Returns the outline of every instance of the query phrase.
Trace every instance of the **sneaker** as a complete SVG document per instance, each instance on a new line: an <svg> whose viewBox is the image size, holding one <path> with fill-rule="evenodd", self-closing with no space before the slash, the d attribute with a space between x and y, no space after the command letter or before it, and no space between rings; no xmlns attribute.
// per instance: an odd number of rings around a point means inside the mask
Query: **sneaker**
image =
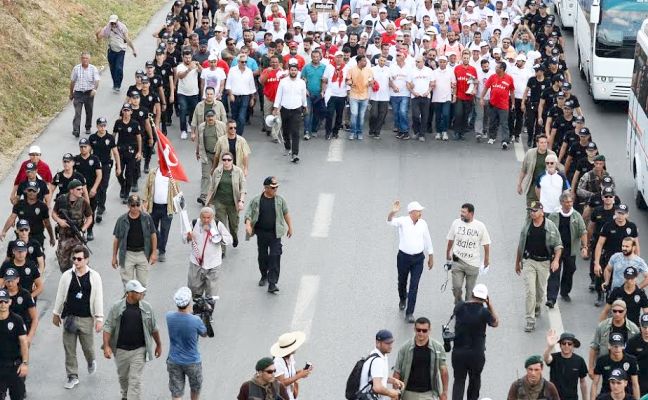
<svg viewBox="0 0 648 400"><path fill-rule="evenodd" d="M412 137L408 134L406 133L402 135L401 138L403 140L410 140L411 138Z"/></svg>
<svg viewBox="0 0 648 400"><path fill-rule="evenodd" d="M284 156L291 156L292 154L290 149L285 149L284 154Z"/></svg>
<svg viewBox="0 0 648 400"><path fill-rule="evenodd" d="M86 129L85 132L86 135L90 135L91 134L91 130L90 129Z"/></svg>
<svg viewBox="0 0 648 400"><path fill-rule="evenodd" d="M555 300L547 300L545 304L548 308L553 309L555 304Z"/></svg>
<svg viewBox="0 0 648 400"><path fill-rule="evenodd" d="M441 135L440 133L436 133L435 138L435 140L441 140Z"/></svg>
<svg viewBox="0 0 648 400"><path fill-rule="evenodd" d="M205 204L205 197L201 196L197 198L197 203L198 203L204 206Z"/></svg>
<svg viewBox="0 0 648 400"><path fill-rule="evenodd" d="M492 144L491 145L495 143L495 140L493 139L488 139L488 144Z"/></svg>
<svg viewBox="0 0 648 400"><path fill-rule="evenodd" d="M447 132L443 132L442 135L442 139L443 141L447 141L449 140Z"/></svg>
<svg viewBox="0 0 648 400"><path fill-rule="evenodd" d="M398 133L395 137L398 139L402 139L403 137L404 136L400 133Z"/></svg>
<svg viewBox="0 0 648 400"><path fill-rule="evenodd" d="M354 135L349 135L348 138L348 140L354 140L355 139Z"/></svg>
<svg viewBox="0 0 648 400"><path fill-rule="evenodd" d="M422 136L422 135L418 137L418 140L421 142L425 142L425 140L426 140L424 136Z"/></svg>
<svg viewBox="0 0 648 400"><path fill-rule="evenodd" d="M96 360L93 360L92 362L88 364L88 371L89 375L96 373L97 369L97 364Z"/></svg>
<svg viewBox="0 0 648 400"><path fill-rule="evenodd" d="M364 138L362 134L361 134L357 136L357 140L363 140Z"/></svg>
<svg viewBox="0 0 648 400"><path fill-rule="evenodd" d="M73 376L69 376L66 383L64 384L64 388L68 389L72 389L77 385L79 384L79 381L77 377Z"/></svg>
<svg viewBox="0 0 648 400"><path fill-rule="evenodd" d="M325 140L331 140L331 134L327 134L329 133L325 134Z"/></svg>
<svg viewBox="0 0 648 400"><path fill-rule="evenodd" d="M77 138L81 135L80 134L79 132L72 132L73 136Z"/></svg>
<svg viewBox="0 0 648 400"><path fill-rule="evenodd" d="M541 308L540 306L536 306L535 308L535 312L534 314L536 318L540 316L541 314Z"/></svg>
<svg viewBox="0 0 648 400"><path fill-rule="evenodd" d="M138 192L138 187L136 183L135 185L131 186L131 192L135 192L134 193Z"/></svg>
<svg viewBox="0 0 648 400"><path fill-rule="evenodd" d="M407 315L406 315L405 319L407 323L413 324L414 322L415 324L415 319L413 315L411 314Z"/></svg>
<svg viewBox="0 0 648 400"><path fill-rule="evenodd" d="M531 321L527 321L526 325L524 329L525 332L531 332L535 330L535 322Z"/></svg>
<svg viewBox="0 0 648 400"><path fill-rule="evenodd" d="M94 239L94 235L92 230L90 228L87 232L87 233L86 237L87 241L93 241Z"/></svg>
<svg viewBox="0 0 648 400"><path fill-rule="evenodd" d="M120 92L120 88L114 87L113 90L114 93L118 93Z"/></svg>
<svg viewBox="0 0 648 400"><path fill-rule="evenodd" d="M95 220L96 223L98 224L102 222L102 214L97 214Z"/></svg>
<svg viewBox="0 0 648 400"><path fill-rule="evenodd" d="M381 139L380 135L377 134L373 136L373 139Z"/></svg>
<svg viewBox="0 0 648 400"><path fill-rule="evenodd" d="M295 163L295 164L299 162L300 159L299 158L297 155L293 155L295 156L292 156L291 162Z"/></svg>
<svg viewBox="0 0 648 400"><path fill-rule="evenodd" d="M158 256L158 261L161 262L165 262L166 260L166 253L164 252L160 252Z"/></svg>
<svg viewBox="0 0 648 400"><path fill-rule="evenodd" d="M505 141L503 141L502 144L502 150L507 150L509 146L507 142Z"/></svg>
<svg viewBox="0 0 648 400"><path fill-rule="evenodd" d="M562 295L561 293L561 297L563 301L567 302L571 302L571 296L570 298L569 294L566 294Z"/></svg>
<svg viewBox="0 0 648 400"><path fill-rule="evenodd" d="M188 135L186 131L182 131L180 136L181 140L187 140L188 136Z"/></svg>
<svg viewBox="0 0 648 400"><path fill-rule="evenodd" d="M475 137L477 142L481 142L482 136L481 134L477 133L476 133Z"/></svg>
<svg viewBox="0 0 648 400"><path fill-rule="evenodd" d="M304 140L310 140L311 137L309 133L305 133L304 136Z"/></svg>

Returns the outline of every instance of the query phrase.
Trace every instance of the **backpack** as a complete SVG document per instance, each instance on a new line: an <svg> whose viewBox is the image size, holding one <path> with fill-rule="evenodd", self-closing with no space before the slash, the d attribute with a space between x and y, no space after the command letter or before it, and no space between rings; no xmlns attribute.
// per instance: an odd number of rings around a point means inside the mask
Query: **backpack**
<svg viewBox="0 0 648 400"><path fill-rule="evenodd" d="M348 400L371 399L365 395L376 397L369 390L371 389L372 383L370 378L369 381L363 388L359 388L361 380L362 371L364 364L368 361L370 362L368 370L368 377L371 378L371 366L373 362L380 355L373 353L357 361L348 377L345 392L345 398Z"/></svg>

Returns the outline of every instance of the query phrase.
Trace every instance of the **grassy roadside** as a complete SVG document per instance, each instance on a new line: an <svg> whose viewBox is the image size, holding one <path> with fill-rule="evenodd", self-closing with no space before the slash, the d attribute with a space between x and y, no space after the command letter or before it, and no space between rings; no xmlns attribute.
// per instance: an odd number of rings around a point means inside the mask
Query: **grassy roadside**
<svg viewBox="0 0 648 400"><path fill-rule="evenodd" d="M2 57L0 64L0 177L4 177L11 164L24 147L40 134L43 128L68 102L69 75L73 66L78 63L79 51L88 50L92 53L92 64L107 67L105 43L97 43L94 34L96 28L105 24L109 15L115 13L129 27L131 39L145 26L151 17L166 1L162 0L13 0L0 10L0 53Z"/></svg>

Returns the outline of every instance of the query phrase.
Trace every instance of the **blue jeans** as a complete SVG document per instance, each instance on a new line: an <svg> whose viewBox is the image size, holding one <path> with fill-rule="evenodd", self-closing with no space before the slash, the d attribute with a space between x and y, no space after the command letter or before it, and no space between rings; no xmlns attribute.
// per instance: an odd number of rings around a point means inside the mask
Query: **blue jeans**
<svg viewBox="0 0 648 400"><path fill-rule="evenodd" d="M410 100L409 96L391 96L390 100L394 117L394 126L398 131L400 133L407 133L409 129L408 117Z"/></svg>
<svg viewBox="0 0 648 400"><path fill-rule="evenodd" d="M109 65L110 70L113 83L113 88L117 89L121 88L123 77L123 67L125 55L126 51L115 52L108 48L107 54L107 58Z"/></svg>
<svg viewBox="0 0 648 400"><path fill-rule="evenodd" d="M180 112L180 131L187 131L187 124L191 122L196 105L200 102L200 95L187 96L187 95L178 94L177 99Z"/></svg>
<svg viewBox="0 0 648 400"><path fill-rule="evenodd" d="M157 246L159 253L166 253L166 246L172 221L173 215L169 215L167 211L167 204L158 204L154 203L153 208L151 214L154 224L157 231Z"/></svg>
<svg viewBox="0 0 648 400"><path fill-rule="evenodd" d="M424 253L410 255L399 250L397 257L398 285L398 291L400 300L404 300L407 299L406 315L413 315L417 298L418 287L423 268L423 264L425 257ZM409 276L409 291L407 286L408 274Z"/></svg>
<svg viewBox="0 0 648 400"><path fill-rule="evenodd" d="M350 137L354 137L359 138L363 136L363 128L366 110L368 105L368 99L360 100L351 98L349 99L350 105L350 112L351 116L350 127L351 130Z"/></svg>
<svg viewBox="0 0 648 400"><path fill-rule="evenodd" d="M450 116L451 104L450 100L442 103L436 103L438 102L433 103L436 116L436 132L439 133L443 132L447 132L449 124Z"/></svg>
<svg viewBox="0 0 648 400"><path fill-rule="evenodd" d="M238 135L243 135L244 128L246 123L247 113L251 95L234 95L234 101L230 105L232 118L236 121L237 125L236 131Z"/></svg>
<svg viewBox="0 0 648 400"><path fill-rule="evenodd" d="M307 101L308 113L305 117L304 124L304 133L308 132L316 134L319 128L321 117L326 115L326 108L323 96L317 95L315 96L311 95L307 96Z"/></svg>

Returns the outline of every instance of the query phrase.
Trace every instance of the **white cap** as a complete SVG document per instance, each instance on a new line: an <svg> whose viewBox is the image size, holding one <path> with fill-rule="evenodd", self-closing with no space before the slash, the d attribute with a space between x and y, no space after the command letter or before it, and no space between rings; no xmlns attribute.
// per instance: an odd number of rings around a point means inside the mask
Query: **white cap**
<svg viewBox="0 0 648 400"><path fill-rule="evenodd" d="M486 286L486 285L479 283L481 284L478 284L473 288L472 295L477 298L484 300L487 300L488 296L488 290Z"/></svg>
<svg viewBox="0 0 648 400"><path fill-rule="evenodd" d="M387 10L385 8L381 8L379 11L379 13L384 13L382 12L387 13Z"/></svg>
<svg viewBox="0 0 648 400"><path fill-rule="evenodd" d="M338 28L338 32L342 32L342 31L346 32L347 31L347 27L346 25L342 25Z"/></svg>
<svg viewBox="0 0 648 400"><path fill-rule="evenodd" d="M521 17L518 15L514 17L512 21L515 24L519 24L521 21Z"/></svg>
<svg viewBox="0 0 648 400"><path fill-rule="evenodd" d="M190 304L192 296L191 290L187 287L182 287L178 289L174 295L174 300L176 305L181 308L185 308L186 307Z"/></svg>
<svg viewBox="0 0 648 400"><path fill-rule="evenodd" d="M126 283L125 288L125 292L133 292L142 293L146 291L146 288L137 280L131 280Z"/></svg>
<svg viewBox="0 0 648 400"><path fill-rule="evenodd" d="M344 54L341 50L337 50L334 55L335 57L340 56L344 56Z"/></svg>
<svg viewBox="0 0 648 400"><path fill-rule="evenodd" d="M493 49L493 54L497 53L501 54L502 52L501 48L498 47Z"/></svg>
<svg viewBox="0 0 648 400"><path fill-rule="evenodd" d="M448 61L447 57L443 55L439 57L438 56L438 61Z"/></svg>
<svg viewBox="0 0 648 400"><path fill-rule="evenodd" d="M422 41L429 41L431 40L430 36L426 35L425 35L422 37Z"/></svg>
<svg viewBox="0 0 648 400"><path fill-rule="evenodd" d="M413 201L409 203L407 207L408 213L414 211L422 211L424 208L420 203L416 201Z"/></svg>
<svg viewBox="0 0 648 400"><path fill-rule="evenodd" d="M208 58L208 61L218 60L218 56L217 56L216 52L212 52L212 54L211 52Z"/></svg>
<svg viewBox="0 0 648 400"><path fill-rule="evenodd" d="M480 47L476 44L472 44L474 45L471 45L469 49L471 52L474 51L480 51Z"/></svg>
<svg viewBox="0 0 648 400"><path fill-rule="evenodd" d="M448 57L453 56L457 56L456 52L452 51L448 51L450 52L446 52L446 56Z"/></svg>
<svg viewBox="0 0 648 400"><path fill-rule="evenodd" d="M29 154L35 153L42 154L40 146L34 145L29 148Z"/></svg>
<svg viewBox="0 0 648 400"><path fill-rule="evenodd" d="M434 27L432 25L430 28L429 26L425 32L425 33L430 34L438 34L438 30Z"/></svg>
<svg viewBox="0 0 648 400"><path fill-rule="evenodd" d="M468 4L467 2L466 6L470 6L474 7L475 5L474 1L470 0L472 1L468 1Z"/></svg>
<svg viewBox="0 0 648 400"><path fill-rule="evenodd" d="M118 16L115 14L111 14L113 15L110 15L109 19L109 23L114 23L118 21Z"/></svg>
<svg viewBox="0 0 648 400"><path fill-rule="evenodd" d="M479 44L480 49L482 47L489 47L489 44L485 41L481 41Z"/></svg>
<svg viewBox="0 0 648 400"><path fill-rule="evenodd" d="M358 19L360 18L359 14L355 13L354 12L351 16L352 19L358 18Z"/></svg>
<svg viewBox="0 0 648 400"><path fill-rule="evenodd" d="M369 37L368 33L364 32L359 36L362 38L367 38Z"/></svg>
<svg viewBox="0 0 648 400"><path fill-rule="evenodd" d="M401 20L400 24L401 26L410 24L412 22L406 19L405 20Z"/></svg>
<svg viewBox="0 0 648 400"><path fill-rule="evenodd" d="M222 32L224 31L223 27L217 25L214 29L215 32Z"/></svg>
<svg viewBox="0 0 648 400"><path fill-rule="evenodd" d="M399 14L404 16L405 18L408 14L407 10L403 9L399 11Z"/></svg>
<svg viewBox="0 0 648 400"><path fill-rule="evenodd" d="M294 22L293 27L302 27L302 24L301 23L297 21L298 22Z"/></svg>
<svg viewBox="0 0 648 400"><path fill-rule="evenodd" d="M331 29L330 27L330 32L333 33L337 34L339 31L340 30L336 27L332 27Z"/></svg>
<svg viewBox="0 0 648 400"><path fill-rule="evenodd" d="M527 59L525 55L521 53L522 54L518 54L516 58L516 61L526 61Z"/></svg>
<svg viewBox="0 0 648 400"><path fill-rule="evenodd" d="M502 12L500 16L500 19L507 18L505 19L509 19L509 14L506 12Z"/></svg>
<svg viewBox="0 0 648 400"><path fill-rule="evenodd" d="M494 13L494 11L487 7L486 6L482 12L486 14L487 17L493 17Z"/></svg>
<svg viewBox="0 0 648 400"><path fill-rule="evenodd" d="M396 37L402 37L404 36L403 31L400 31L400 30L396 32Z"/></svg>

